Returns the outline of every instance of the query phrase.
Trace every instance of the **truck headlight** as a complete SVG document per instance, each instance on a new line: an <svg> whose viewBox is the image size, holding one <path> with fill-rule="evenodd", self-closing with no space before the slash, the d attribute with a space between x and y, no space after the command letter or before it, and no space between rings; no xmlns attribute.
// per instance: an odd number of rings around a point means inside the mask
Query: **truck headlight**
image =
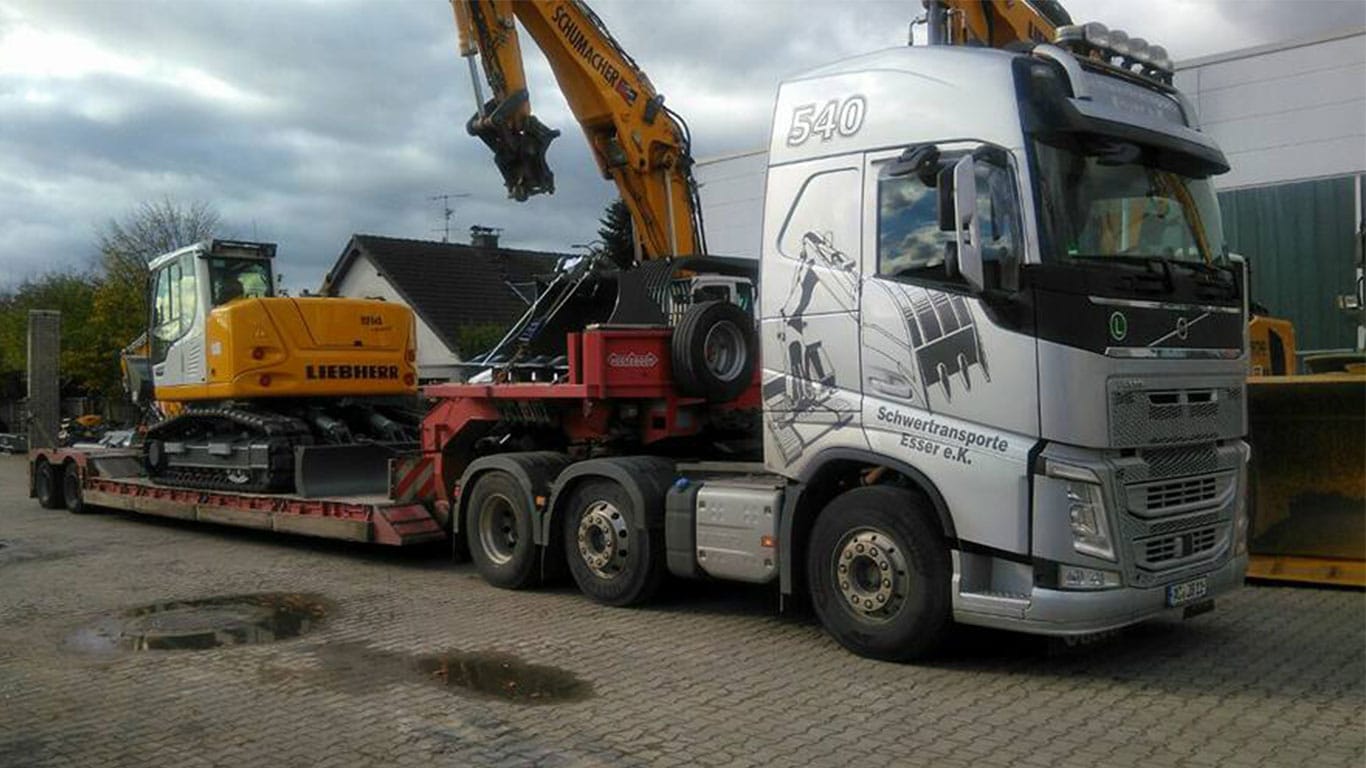
<svg viewBox="0 0 1366 768"><path fill-rule="evenodd" d="M1112 561L1116 559L1109 531L1108 520L1102 487L1099 478L1090 470L1048 461L1046 474L1063 482L1065 491L1074 550L1078 553Z"/></svg>

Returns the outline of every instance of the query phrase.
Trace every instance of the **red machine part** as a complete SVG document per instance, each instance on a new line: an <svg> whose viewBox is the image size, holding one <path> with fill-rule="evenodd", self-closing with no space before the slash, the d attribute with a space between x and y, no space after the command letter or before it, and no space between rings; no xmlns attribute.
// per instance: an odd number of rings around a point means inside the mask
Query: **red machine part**
<svg viewBox="0 0 1366 768"><path fill-rule="evenodd" d="M706 410L758 410L761 406L758 370L753 383L739 398L725 404L708 404L704 399L678 396L672 381L670 344L673 332L667 328L625 328L599 327L568 335L568 373L562 382L546 383L501 382L470 384L440 384L426 387L423 394L438 401L425 417L422 429L422 451L436 466L438 499L449 504L452 485L473 458L473 444L507 414L555 411L559 427L572 443L606 439L614 432L613 416L624 406L634 406L641 444L646 445L668 438L692 436L700 432Z"/></svg>

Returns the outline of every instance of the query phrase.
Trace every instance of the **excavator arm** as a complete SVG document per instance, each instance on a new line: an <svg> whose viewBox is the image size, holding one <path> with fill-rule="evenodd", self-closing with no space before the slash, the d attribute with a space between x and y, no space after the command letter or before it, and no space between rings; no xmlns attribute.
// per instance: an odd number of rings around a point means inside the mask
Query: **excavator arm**
<svg viewBox="0 0 1366 768"><path fill-rule="evenodd" d="M468 59L479 109L466 126L492 149L511 198L519 200L554 191L553 175L544 159L549 145L559 132L542 125L532 114L515 19L544 53L573 113L584 132L602 175L615 183L632 216L643 260L704 253L695 184L691 172L690 138L685 123L670 110L632 58L617 44L595 13L579 0L452 0L462 56ZM492 96L485 102L474 56L479 58Z"/></svg>
<svg viewBox="0 0 1366 768"><path fill-rule="evenodd" d="M949 40L943 41L953 45L964 45L1003 48L1015 42L1052 42L1056 28L1073 23L1069 15L1057 0L929 0L926 4L930 14L936 13L936 6L947 15L946 26Z"/></svg>

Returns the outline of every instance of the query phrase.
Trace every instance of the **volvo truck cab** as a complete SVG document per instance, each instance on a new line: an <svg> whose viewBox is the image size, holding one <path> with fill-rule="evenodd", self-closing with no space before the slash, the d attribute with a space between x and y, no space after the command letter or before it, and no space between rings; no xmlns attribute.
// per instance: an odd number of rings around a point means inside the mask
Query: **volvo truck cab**
<svg viewBox="0 0 1366 768"><path fill-rule="evenodd" d="M897 468L932 501L951 549L952 615L960 622L1063 635L1115 628L1170 608L1198 606L1241 582L1246 565L1244 279L1224 245L1211 177L1229 167L1184 100L1160 77L1046 44L1025 52L941 46L887 50L814 70L783 83L777 98L763 226L761 328L766 416L766 463L770 471L809 484L835 465L856 461ZM847 577L853 564L886 572L887 562L860 552L861 537L895 538L893 531L855 520L830 541L807 578L829 580L835 604L817 607L826 621L847 626L847 640L887 619L889 593Z"/></svg>

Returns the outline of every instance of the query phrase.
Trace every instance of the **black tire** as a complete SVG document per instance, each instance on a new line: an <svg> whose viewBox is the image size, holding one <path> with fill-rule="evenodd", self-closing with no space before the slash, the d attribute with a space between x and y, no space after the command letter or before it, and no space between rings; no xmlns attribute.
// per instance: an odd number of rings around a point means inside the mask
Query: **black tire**
<svg viewBox="0 0 1366 768"><path fill-rule="evenodd" d="M563 512L564 551L571 575L583 593L598 603L614 606L639 605L652 597L663 579L665 568L665 550L662 530L643 530L635 525L631 497L621 485L611 480L595 479L584 482L573 491Z"/></svg>
<svg viewBox="0 0 1366 768"><path fill-rule="evenodd" d="M538 552L534 539L534 520L526 489L509 473L495 470L479 476L475 482L466 509L463 532L468 542L470 555L480 575L489 583L505 589L522 589L536 586L539 582Z"/></svg>
<svg viewBox="0 0 1366 768"><path fill-rule="evenodd" d="M79 469L75 462L68 462L62 473L62 490L66 509L73 514L83 514L92 510L85 503L83 497L83 486Z"/></svg>
<svg viewBox="0 0 1366 768"><path fill-rule="evenodd" d="M948 551L928 504L916 493L887 485L853 489L835 498L819 515L811 534L806 564L812 604L825 629L842 645L860 656L891 661L907 661L933 652L951 624L950 563Z"/></svg>
<svg viewBox="0 0 1366 768"><path fill-rule="evenodd" d="M61 479L52 465L45 461L40 461L35 467L35 494L41 507L48 509L61 509L64 505L64 499L61 484Z"/></svg>
<svg viewBox="0 0 1366 768"><path fill-rule="evenodd" d="M710 402L725 402L735 399L749 387L753 378L757 355L753 319L739 307L723 300L697 303L689 308L673 332L671 347L672 372L676 387L682 395L704 398Z"/></svg>

